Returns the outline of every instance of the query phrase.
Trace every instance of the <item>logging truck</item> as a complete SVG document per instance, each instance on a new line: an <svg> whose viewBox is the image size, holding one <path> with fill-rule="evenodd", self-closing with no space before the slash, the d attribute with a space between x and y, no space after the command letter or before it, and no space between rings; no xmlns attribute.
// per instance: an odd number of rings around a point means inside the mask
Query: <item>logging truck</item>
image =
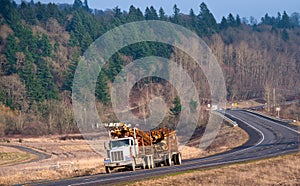
<svg viewBox="0 0 300 186"><path fill-rule="evenodd" d="M135 127L133 128L129 125L121 123L112 123L104 125L108 131L109 135L109 144L105 147L107 152L107 156L104 160L104 164L106 173L110 173L114 169L125 168L134 171L138 168L145 169L151 169L157 166L162 166L181 165L181 155L178 149L178 142L176 134L176 131L165 128L161 128L156 130L148 131L142 131Z"/></svg>

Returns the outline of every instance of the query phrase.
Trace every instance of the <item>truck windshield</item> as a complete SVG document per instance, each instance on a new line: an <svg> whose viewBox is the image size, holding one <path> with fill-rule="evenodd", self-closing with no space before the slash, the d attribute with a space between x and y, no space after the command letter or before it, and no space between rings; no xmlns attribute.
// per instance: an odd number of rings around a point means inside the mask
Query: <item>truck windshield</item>
<svg viewBox="0 0 300 186"><path fill-rule="evenodd" d="M112 141L110 142L111 146L111 148L120 147L125 146L129 146L130 142L129 144L129 139L124 139L126 140L122 140Z"/></svg>

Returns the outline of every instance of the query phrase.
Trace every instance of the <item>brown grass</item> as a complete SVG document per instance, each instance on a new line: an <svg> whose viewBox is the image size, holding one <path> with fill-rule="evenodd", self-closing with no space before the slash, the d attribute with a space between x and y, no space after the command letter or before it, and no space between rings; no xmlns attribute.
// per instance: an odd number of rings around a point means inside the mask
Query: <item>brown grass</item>
<svg viewBox="0 0 300 186"><path fill-rule="evenodd" d="M31 138L27 138L23 139L22 145L51 155L52 158L36 162L11 166L4 166L0 167L0 185L3 184L7 185L27 183L47 180L51 180L84 175L90 175L104 173L103 161L103 157L101 157L95 152L91 148L87 142L83 140L59 140L61 136L47 136L49 137ZM215 140L211 145L211 147L204 151L199 150L197 147L186 146L182 147L181 151L184 159L201 157L225 151L242 144L247 140L248 136L243 130L237 127L234 128L224 125L221 129ZM11 144L19 144L17 139L10 139ZM196 145L199 140L195 139L192 143ZM5 151L15 151L11 148L6 148ZM61 166L57 166L58 162Z"/></svg>
<svg viewBox="0 0 300 186"><path fill-rule="evenodd" d="M245 131L238 127L232 127L225 125L224 124L215 139L212 143L207 149L203 150L202 150L198 148L200 139L193 140L190 144L193 146L184 146L179 149L182 154L183 159L189 159L203 157L208 156L227 151L236 147L240 146L246 142L249 138L248 134Z"/></svg>
<svg viewBox="0 0 300 186"><path fill-rule="evenodd" d="M0 166L18 164L16 163L26 162L31 160L35 158L36 158L36 156L32 154L18 150L18 149L0 145Z"/></svg>
<svg viewBox="0 0 300 186"><path fill-rule="evenodd" d="M266 160L261 160L256 162L252 162L244 164L231 165L227 167L217 168L206 170L195 171L190 173L179 174L171 176L167 176L162 178L140 181L129 185L139 186L156 185L170 185L174 186L187 185L192 185L190 186L199 185L243 185L247 186L250 185L300 185L300 151L296 154L283 156L270 159Z"/></svg>
<svg viewBox="0 0 300 186"><path fill-rule="evenodd" d="M12 145L20 145L28 147L51 155L50 159L43 160L36 162L15 165L13 166L0 166L0 185L7 185L27 183L40 181L45 180L51 180L77 176L84 175L98 174L99 173L104 172L103 163L103 159L95 152L91 148L84 140L57 140L60 138L57 136L52 137L30 138L24 138L22 144L19 144L17 139L10 139ZM25 153L12 148L1 149L2 151L11 152L17 151L21 153Z"/></svg>

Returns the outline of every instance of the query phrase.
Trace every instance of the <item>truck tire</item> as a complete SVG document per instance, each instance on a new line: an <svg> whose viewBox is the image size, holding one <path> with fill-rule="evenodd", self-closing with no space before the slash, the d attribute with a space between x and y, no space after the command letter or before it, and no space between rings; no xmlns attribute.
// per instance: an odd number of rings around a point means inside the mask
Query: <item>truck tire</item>
<svg viewBox="0 0 300 186"><path fill-rule="evenodd" d="M105 170L107 174L111 174L111 170L113 170L111 168L106 166L105 169Z"/></svg>
<svg viewBox="0 0 300 186"><path fill-rule="evenodd" d="M152 169L155 168L155 165L153 157L152 156L150 157L151 167Z"/></svg>
<svg viewBox="0 0 300 186"><path fill-rule="evenodd" d="M174 160L175 165L181 165L182 163L181 154L179 153L175 155L175 162Z"/></svg>
<svg viewBox="0 0 300 186"><path fill-rule="evenodd" d="M136 167L135 162L133 162L130 167L130 170L134 172L136 169Z"/></svg>
<svg viewBox="0 0 300 186"><path fill-rule="evenodd" d="M146 168L146 164L144 160L142 163L141 169L145 169Z"/></svg>
<svg viewBox="0 0 300 186"><path fill-rule="evenodd" d="M149 156L146 156L145 160L146 158L146 167L147 169L151 169L152 167L151 163L152 165L152 160L150 159L153 159Z"/></svg>
<svg viewBox="0 0 300 186"><path fill-rule="evenodd" d="M166 155L165 165L168 166L172 166L172 157L170 155Z"/></svg>

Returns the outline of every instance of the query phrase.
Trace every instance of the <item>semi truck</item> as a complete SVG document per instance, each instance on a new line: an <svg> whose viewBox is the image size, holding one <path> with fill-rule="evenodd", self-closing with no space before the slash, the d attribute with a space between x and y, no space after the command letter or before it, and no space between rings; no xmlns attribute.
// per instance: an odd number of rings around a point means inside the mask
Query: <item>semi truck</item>
<svg viewBox="0 0 300 186"><path fill-rule="evenodd" d="M142 131L137 128L127 124L121 123L112 123L104 125L108 131L109 135L109 142L107 148L106 146L107 156L104 160L104 164L106 173L111 173L115 169L125 168L134 171L138 168L145 169L151 169L157 166L162 166L181 165L181 154L178 150L178 141L175 130L171 130L167 128L160 128L155 130L147 131Z"/></svg>

